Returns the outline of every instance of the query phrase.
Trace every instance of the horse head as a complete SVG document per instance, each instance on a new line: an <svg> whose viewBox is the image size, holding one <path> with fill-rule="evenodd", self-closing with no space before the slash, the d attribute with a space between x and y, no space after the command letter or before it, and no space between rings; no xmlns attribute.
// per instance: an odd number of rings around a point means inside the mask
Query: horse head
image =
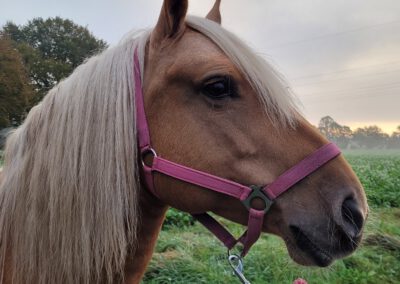
<svg viewBox="0 0 400 284"><path fill-rule="evenodd" d="M246 185L256 184L265 185L272 183L278 176L323 145L328 142L296 109L284 82L268 63L255 54L238 39L220 26L219 0L205 19L190 17L186 19L187 1L171 1L165 0L158 21L146 46L143 86L145 107L153 146L160 156L189 167ZM360 241L367 212L366 198L360 182L342 155L334 159L295 185L276 200L263 221L262 231L279 235L285 242L292 258L300 264L324 266L354 251ZM154 173L154 186L157 195L162 202L179 209L194 214L211 211L230 220L246 225L248 212L238 200L164 175ZM254 199L252 207L260 208L260 200Z"/></svg>

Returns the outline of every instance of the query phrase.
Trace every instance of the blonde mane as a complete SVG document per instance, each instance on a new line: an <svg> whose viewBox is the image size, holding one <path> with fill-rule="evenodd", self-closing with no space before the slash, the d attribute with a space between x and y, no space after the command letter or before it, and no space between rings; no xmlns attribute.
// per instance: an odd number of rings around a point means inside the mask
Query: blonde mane
<svg viewBox="0 0 400 284"><path fill-rule="evenodd" d="M123 281L124 267L127 255L136 249L136 232L139 226L138 199L140 188L138 173L138 161L135 119L133 64L133 52L137 47L140 63L143 69L144 53L150 30L128 35L121 43L90 59L50 91L39 105L33 108L25 121L7 140L4 169L1 174L0 193L0 283L7 268L12 270L13 283L90 283ZM265 105L268 113L274 113L277 120L292 122L295 108L287 88L274 69L232 34L208 20L188 16L187 24L207 36L219 46L243 72L260 95L261 100Z"/></svg>
<svg viewBox="0 0 400 284"><path fill-rule="evenodd" d="M104 278L113 283L115 275L123 276L123 268L128 251L135 248L136 231L138 226L138 195L139 191L134 103L133 56L135 48L139 47L140 58L144 59L144 48L149 32L145 32L128 37L120 44L90 59L48 93L42 102L31 110L25 122L7 140L3 178L0 189L0 264L4 267L8 244L11 249L13 283L97 283Z"/></svg>

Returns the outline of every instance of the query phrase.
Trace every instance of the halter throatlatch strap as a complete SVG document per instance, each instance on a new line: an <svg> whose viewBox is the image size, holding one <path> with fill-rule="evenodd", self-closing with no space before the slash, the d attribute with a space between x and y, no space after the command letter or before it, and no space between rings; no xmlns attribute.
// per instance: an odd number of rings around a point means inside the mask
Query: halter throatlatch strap
<svg viewBox="0 0 400 284"><path fill-rule="evenodd" d="M206 213L193 215L196 219L215 235L228 249L232 249L239 242L243 244L242 256L246 255L250 248L257 240L261 234L264 217L275 199L294 185L309 175L340 154L340 151L336 145L332 143L327 144L321 147L281 175L273 182L266 186L247 186L207 173L187 167L159 157L151 146L150 134L145 113L143 92L142 91L142 81L138 56L136 50L134 56L135 103L136 109L136 121L138 142L142 163L142 176L144 180L146 188L151 191L153 195L158 196L153 183L153 172L158 172L176 179L227 195L240 200L249 211L248 228L246 232L238 239L234 237L220 224L216 220ZM264 209L258 210L251 207L251 201L256 198L262 199L265 205ZM144 161L146 155L151 155L153 159L151 165L147 165Z"/></svg>

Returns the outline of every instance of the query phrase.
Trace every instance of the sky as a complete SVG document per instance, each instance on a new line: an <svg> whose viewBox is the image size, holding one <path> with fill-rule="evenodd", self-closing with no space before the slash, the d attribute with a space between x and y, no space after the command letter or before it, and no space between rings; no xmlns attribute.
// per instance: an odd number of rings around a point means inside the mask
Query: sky
<svg viewBox="0 0 400 284"><path fill-rule="evenodd" d="M236 34L274 65L286 77L302 105L301 109L307 119L316 125L321 117L329 115L342 125L348 125L353 129L367 125L377 125L390 134L400 123L400 0L394 0L235 0L222 0L221 9L223 26ZM129 30L153 27L158 17L163 0L4 0L0 0L0 27L10 20L20 25L35 17L53 17L58 16L71 19L76 23L87 27L97 37L105 40L111 45L115 45ZM205 17L215 0L189 0L189 13Z"/></svg>

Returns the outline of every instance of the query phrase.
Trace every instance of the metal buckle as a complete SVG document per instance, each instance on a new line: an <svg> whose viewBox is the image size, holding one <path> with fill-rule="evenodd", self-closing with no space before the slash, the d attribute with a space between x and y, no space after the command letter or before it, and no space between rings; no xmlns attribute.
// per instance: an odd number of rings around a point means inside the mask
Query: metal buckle
<svg viewBox="0 0 400 284"><path fill-rule="evenodd" d="M238 255L234 254L231 254L228 249L228 261L233 270L234 275L236 275L239 279L242 284L251 284L245 277L243 273L243 262L242 258Z"/></svg>
<svg viewBox="0 0 400 284"><path fill-rule="evenodd" d="M269 210L272 205L274 201L268 198L268 197L263 191L264 186L260 186L252 185L249 187L253 190L252 191L246 199L242 201L242 202L247 209L249 210L252 208L251 203L253 199L258 198L262 199L264 202L265 207L263 210L264 214L265 213Z"/></svg>
<svg viewBox="0 0 400 284"><path fill-rule="evenodd" d="M152 148L148 148L142 151L144 152L141 152L141 162L143 167L150 167L151 169L151 165L146 165L144 161L146 155L151 154L153 157L153 159L158 156L157 155L156 151Z"/></svg>

